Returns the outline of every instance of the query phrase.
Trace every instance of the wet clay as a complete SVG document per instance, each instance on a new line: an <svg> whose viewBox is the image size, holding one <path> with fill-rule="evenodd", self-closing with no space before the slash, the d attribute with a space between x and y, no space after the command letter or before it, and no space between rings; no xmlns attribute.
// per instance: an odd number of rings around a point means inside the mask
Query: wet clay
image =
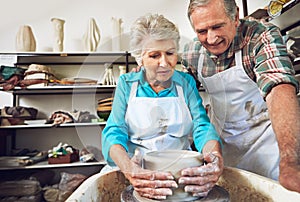
<svg viewBox="0 0 300 202"><path fill-rule="evenodd" d="M193 200L182 199L178 200L171 200L165 199L167 200L162 200L162 202L207 202L228 202L230 201L230 197L228 192L220 186L216 185L209 193L208 196L204 197L199 197ZM134 191L133 187L131 185L127 187L126 188L121 194L121 202L158 202L158 200L150 199L139 196L139 194L138 193Z"/></svg>

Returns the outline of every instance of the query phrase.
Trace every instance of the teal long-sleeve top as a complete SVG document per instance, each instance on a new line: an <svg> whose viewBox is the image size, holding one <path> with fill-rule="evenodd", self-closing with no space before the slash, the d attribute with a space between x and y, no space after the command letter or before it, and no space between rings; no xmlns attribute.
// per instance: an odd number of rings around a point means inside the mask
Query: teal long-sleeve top
<svg viewBox="0 0 300 202"><path fill-rule="evenodd" d="M172 83L170 87L159 92L158 93L154 92L150 85L144 78L144 68L143 70L136 73L132 72L124 74L120 76L117 85L114 95L112 110L102 133L102 151L104 158L110 165L115 165L109 156L109 152L112 145L118 144L123 146L128 151L127 143L130 141L128 134L128 126L125 121L125 116L132 84L138 80L137 97L151 97L155 98L166 97L178 97L176 85L182 86L185 101L190 111L193 123L193 132L192 134L196 149L201 152L206 142L213 140L221 141L214 127L211 123L207 115L197 88L196 87L195 80L189 74L175 70L172 79Z"/></svg>

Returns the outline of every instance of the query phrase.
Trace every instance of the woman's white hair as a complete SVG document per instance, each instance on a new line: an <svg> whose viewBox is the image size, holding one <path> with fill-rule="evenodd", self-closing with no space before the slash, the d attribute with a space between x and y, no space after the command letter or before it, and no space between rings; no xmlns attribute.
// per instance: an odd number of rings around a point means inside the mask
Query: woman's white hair
<svg viewBox="0 0 300 202"><path fill-rule="evenodd" d="M174 40L177 50L179 49L179 43L180 37L178 29L175 24L168 20L163 15L155 14L148 14L138 18L133 24L131 28L130 39L130 48L132 56L134 56L136 60L139 65L141 64L141 60L144 43L150 38L156 40Z"/></svg>

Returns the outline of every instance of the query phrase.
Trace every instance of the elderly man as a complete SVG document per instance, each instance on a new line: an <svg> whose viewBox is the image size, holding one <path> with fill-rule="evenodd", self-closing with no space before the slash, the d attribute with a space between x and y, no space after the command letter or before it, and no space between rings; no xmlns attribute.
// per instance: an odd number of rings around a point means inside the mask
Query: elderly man
<svg viewBox="0 0 300 202"><path fill-rule="evenodd" d="M251 19L239 19L239 11L234 0L191 0L188 9L188 17L198 38L185 46L183 56L184 64L200 81L210 97L212 109L211 121L216 127L224 143L224 165L232 166L251 171L278 180L286 188L300 193L300 138L299 105L296 94L299 90L299 85L294 76L294 71L283 40L277 27L269 23L265 23Z"/></svg>

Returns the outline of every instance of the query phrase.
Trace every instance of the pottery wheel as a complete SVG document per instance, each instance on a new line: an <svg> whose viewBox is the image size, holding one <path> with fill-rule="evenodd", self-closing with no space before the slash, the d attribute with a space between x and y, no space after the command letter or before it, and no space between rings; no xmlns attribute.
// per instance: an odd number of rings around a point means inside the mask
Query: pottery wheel
<svg viewBox="0 0 300 202"><path fill-rule="evenodd" d="M228 192L223 188L217 185L215 185L215 186L209 193L207 197L201 197L195 200L189 201L190 202L228 202L230 201L230 197ZM121 202L158 202L158 200L155 200L142 197L136 192L134 190L132 186L130 185L126 187L126 188L121 194ZM167 200L163 200L163 202L170 202L172 201ZM175 201L173 200L172 202L178 202L180 201ZM183 202L182 199L180 202Z"/></svg>

